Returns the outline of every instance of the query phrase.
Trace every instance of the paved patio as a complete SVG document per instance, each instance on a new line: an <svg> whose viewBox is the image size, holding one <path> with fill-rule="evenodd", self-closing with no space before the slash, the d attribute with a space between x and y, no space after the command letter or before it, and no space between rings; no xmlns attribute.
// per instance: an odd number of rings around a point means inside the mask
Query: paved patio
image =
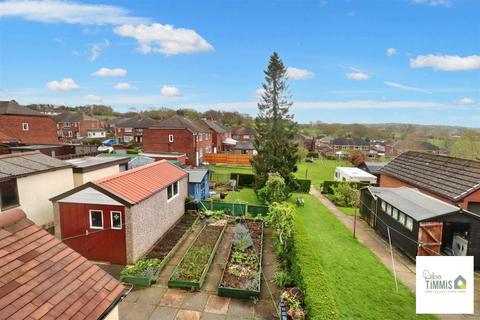
<svg viewBox="0 0 480 320"><path fill-rule="evenodd" d="M220 282L224 264L227 258L228 250L233 239L234 225L228 225L224 238L211 266L204 284L200 292L190 292L186 290L172 289L168 288L167 283L175 267L179 262L200 229L198 228L192 233L169 263L161 273L158 282L149 288L136 287L119 306L120 312L120 319L125 320L159 319L166 320L189 320L246 319L250 320L257 319L273 319L275 315L275 309L265 281L262 278L261 297L258 301L226 298L217 296L217 288ZM272 279L275 271L276 260L271 235L271 230L266 227L264 235L263 270L267 279ZM281 291L269 280L269 285L277 302Z"/></svg>

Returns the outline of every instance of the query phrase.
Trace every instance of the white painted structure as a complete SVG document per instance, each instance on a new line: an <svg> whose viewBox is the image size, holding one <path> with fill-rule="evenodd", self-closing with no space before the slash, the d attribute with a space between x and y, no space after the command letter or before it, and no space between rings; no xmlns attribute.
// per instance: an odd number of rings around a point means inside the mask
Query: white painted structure
<svg viewBox="0 0 480 320"><path fill-rule="evenodd" d="M339 181L359 182L363 182L371 184L375 184L377 182L377 178L373 175L369 173L358 168L352 167L336 167L335 173L334 180Z"/></svg>

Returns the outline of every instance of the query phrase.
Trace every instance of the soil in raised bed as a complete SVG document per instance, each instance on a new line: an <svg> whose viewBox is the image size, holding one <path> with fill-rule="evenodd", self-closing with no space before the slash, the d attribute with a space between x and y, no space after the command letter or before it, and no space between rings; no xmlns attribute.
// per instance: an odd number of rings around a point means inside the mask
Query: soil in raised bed
<svg viewBox="0 0 480 320"><path fill-rule="evenodd" d="M147 255L147 258L157 258L163 260L169 253L187 231L192 226L195 221L197 217L189 214L185 214L179 222L171 229L158 241Z"/></svg>
<svg viewBox="0 0 480 320"><path fill-rule="evenodd" d="M181 281L197 281L201 277L201 273L195 275L186 275L181 272L182 269L192 267L190 266L186 266L187 263L194 263L198 269L204 270L212 252L221 233L223 228L226 221L220 221L213 224L206 225L199 235L196 240L187 252L181 262L178 266L176 272L180 273L172 275L172 280ZM187 262L186 257L193 252L199 250L204 252L209 250L209 254L204 254L200 257L194 261Z"/></svg>
<svg viewBox="0 0 480 320"><path fill-rule="evenodd" d="M244 269L240 274L233 274L229 271L233 264L231 260L233 251L234 253L233 242L232 246L221 284L221 287L228 288L233 288L245 290L256 291L259 283L255 289L251 288L251 284L256 281L260 281L258 274L254 274L246 272L248 268ZM252 272L259 272L261 263L260 258L262 230L262 223L253 221L244 221L240 223L247 227L250 232L250 235L254 243L254 247L249 248L244 252L247 254L256 254L257 258L257 268Z"/></svg>

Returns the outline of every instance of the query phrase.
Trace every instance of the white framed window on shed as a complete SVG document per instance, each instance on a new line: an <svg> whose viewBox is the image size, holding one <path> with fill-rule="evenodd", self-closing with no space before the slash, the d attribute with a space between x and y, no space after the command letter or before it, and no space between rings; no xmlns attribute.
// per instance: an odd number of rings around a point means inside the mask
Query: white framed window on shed
<svg viewBox="0 0 480 320"><path fill-rule="evenodd" d="M174 142L174 138L173 134L169 134L168 137L168 141L169 143L173 143Z"/></svg>
<svg viewBox="0 0 480 320"><path fill-rule="evenodd" d="M406 219L405 226L408 230L412 231L413 229L413 220L412 218L407 216Z"/></svg>
<svg viewBox="0 0 480 320"><path fill-rule="evenodd" d="M398 221L400 224L405 225L405 219L406 217L404 213L403 212L399 212L398 217Z"/></svg>
<svg viewBox="0 0 480 320"><path fill-rule="evenodd" d="M22 123L22 130L25 131L29 131L29 123Z"/></svg>
<svg viewBox="0 0 480 320"><path fill-rule="evenodd" d="M392 216L392 206L391 205L387 203L387 214L391 216Z"/></svg>
<svg viewBox="0 0 480 320"><path fill-rule="evenodd" d="M122 229L122 216L120 211L110 211L111 225L111 229Z"/></svg>
<svg viewBox="0 0 480 320"><path fill-rule="evenodd" d="M394 208L392 210L392 215L394 219L397 219L399 213L398 209Z"/></svg>
<svg viewBox="0 0 480 320"><path fill-rule="evenodd" d="M89 210L89 214L90 226L91 229L102 229L104 228L103 217L103 211L101 210Z"/></svg>
<svg viewBox="0 0 480 320"><path fill-rule="evenodd" d="M179 193L178 186L179 188L179 184L178 181L174 183L173 186L173 194L174 196L178 194Z"/></svg>

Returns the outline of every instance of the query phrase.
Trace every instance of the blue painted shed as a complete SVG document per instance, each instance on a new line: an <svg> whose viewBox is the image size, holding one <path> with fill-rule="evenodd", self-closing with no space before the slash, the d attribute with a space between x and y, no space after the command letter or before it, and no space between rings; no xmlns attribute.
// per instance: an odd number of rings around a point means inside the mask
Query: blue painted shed
<svg viewBox="0 0 480 320"><path fill-rule="evenodd" d="M188 174L189 179L188 182L188 194L198 201L205 200L209 197L209 169L184 169Z"/></svg>

